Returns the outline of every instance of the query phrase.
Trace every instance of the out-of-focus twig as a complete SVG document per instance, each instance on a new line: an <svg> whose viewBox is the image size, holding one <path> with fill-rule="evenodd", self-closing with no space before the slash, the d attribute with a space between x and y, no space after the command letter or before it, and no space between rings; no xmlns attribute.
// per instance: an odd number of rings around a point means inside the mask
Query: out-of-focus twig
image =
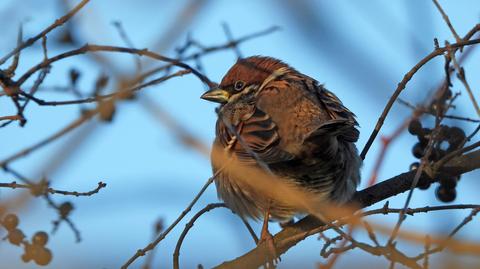
<svg viewBox="0 0 480 269"><path fill-rule="evenodd" d="M426 249L425 252L415 257L413 257L413 259L418 260L423 259L427 259L430 254L436 253L442 251L448 245L448 240L452 239L455 234L459 231L467 224L472 221L475 216L480 212L480 206L475 206L477 207L472 207L472 210L469 215L450 232L446 240L447 242L445 242L441 245L435 248L431 249Z"/></svg>
<svg viewBox="0 0 480 269"><path fill-rule="evenodd" d="M190 70L181 70L172 74L152 80L137 86L127 89L114 92L109 94L101 95L97 95L90 97L82 99L71 100L63 101L46 101L24 92L19 93L26 97L39 105L44 106L54 106L67 105L87 103L98 102L108 99L117 98L124 96L143 89L160 83L170 79L176 77L182 76L190 73Z"/></svg>
<svg viewBox="0 0 480 269"><path fill-rule="evenodd" d="M424 107L420 106L416 106L409 102L401 98L397 98L397 102L409 108L414 110L418 110L422 113L435 116L433 112ZM459 120L463 121L476 123L480 122L480 120L467 117L463 117L454 115L444 114L444 118L448 119Z"/></svg>
<svg viewBox="0 0 480 269"><path fill-rule="evenodd" d="M438 0L432 0L439 12L441 13L442 17L446 23L453 35L456 41L456 42L460 42L462 40L452 25L450 20L448 16L443 9L439 3Z"/></svg>
<svg viewBox="0 0 480 269"><path fill-rule="evenodd" d="M4 63L11 57L16 54L20 51L29 46L30 46L38 40L45 36L51 31L56 28L62 25L75 15L78 11L82 9L90 0L83 0L78 4L69 12L65 15L55 20L56 21L41 32L35 36L28 39L24 42L23 42L10 52L2 58L0 60L0 65Z"/></svg>
<svg viewBox="0 0 480 269"><path fill-rule="evenodd" d="M99 112L97 108L94 110L86 111L83 115L66 126L50 136L12 155L1 161L0 162L0 167L4 167L13 161L19 158L24 157L41 147L45 146L54 141L60 137L68 133L84 123L89 120Z"/></svg>

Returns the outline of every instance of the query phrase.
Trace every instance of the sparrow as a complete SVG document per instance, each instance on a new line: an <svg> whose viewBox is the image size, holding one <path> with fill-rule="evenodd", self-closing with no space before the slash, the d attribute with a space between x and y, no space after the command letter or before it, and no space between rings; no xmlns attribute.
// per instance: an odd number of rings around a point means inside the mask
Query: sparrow
<svg viewBox="0 0 480 269"><path fill-rule="evenodd" d="M314 79L300 72L278 59L261 56L254 56L240 59L230 68L218 86L205 92L200 98L219 104L213 147L226 154L212 154L211 159L218 196L230 209L243 218L264 219L262 239L269 219L282 222L290 220L296 215L309 213L283 199L284 194L266 195L255 189L255 184L261 182L262 178L251 179L247 182L238 179L237 175L221 169L229 159L234 159L242 166L263 169L276 176L279 180L317 198L314 203L344 203L352 197L360 180L361 161L355 143L359 136L358 125L355 115L341 103L338 97Z"/></svg>

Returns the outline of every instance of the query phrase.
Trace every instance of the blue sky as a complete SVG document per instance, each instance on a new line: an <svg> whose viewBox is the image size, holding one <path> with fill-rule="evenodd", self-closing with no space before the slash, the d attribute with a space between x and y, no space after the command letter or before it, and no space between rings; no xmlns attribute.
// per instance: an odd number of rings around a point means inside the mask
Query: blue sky
<svg viewBox="0 0 480 269"><path fill-rule="evenodd" d="M142 91L137 100L119 102L113 123L105 123L94 120L48 146L13 163L12 167L32 178L47 176L55 188L82 191L94 188L99 180L109 185L97 195L85 198L53 197L57 201L72 200L76 208L71 217L82 233L83 242L76 244L71 230L63 225L48 243L55 256L49 268L119 268L136 250L150 242L154 220L161 217L167 225L181 212L212 173L208 157L182 145L169 129L145 109L141 100L146 99L157 104L206 145L213 141L215 116L213 104L198 98L205 88L194 76L185 76ZM174 57L174 47L184 43L187 32L205 46L223 44L227 40L221 26L224 21L229 25L235 38L274 26L280 26L282 30L239 45L243 55L266 55L280 58L302 72L314 77L335 93L357 115L361 128L361 135L357 147L362 148L387 100L403 76L412 66L433 49L433 38L454 40L431 1L297 1L205 1L188 26L175 32L173 43L160 53ZM111 22L120 21L136 47L152 49L178 16L178 12L191 1L105 0L90 2L73 21L76 26L75 37L85 43L124 46ZM182 249L181 264L188 269L201 262L207 268L238 256L255 246L241 222L226 209L218 209L203 217L190 232ZM12 125L0 131L0 160L47 136L79 116L79 106L41 107L32 104L27 111L28 124L23 128ZM3 0L0 4L0 21L5 32L0 43L0 55L7 52L15 45L17 24L24 21L25 37L36 34L62 13L61 1ZM54 65L44 85L68 85L68 70L73 67L81 71L80 88L89 91L99 73L111 75L112 71L100 68L88 57L77 57ZM413 103L419 103L433 91L443 77L443 59L438 58L425 66L412 80L401 97ZM42 199L31 199L27 206L17 209L22 228L29 235L38 230L50 230L55 214ZM379 177L384 179L405 171L414 159L409 151L416 140L405 132L393 145L387 156ZM403 228L418 231L438 232L449 231L469 213L452 211L447 213L428 213L406 221ZM476 1L440 1L461 36L478 22L480 7ZM282 258L281 269L299 265L312 268L322 260L319 256L322 243L314 237L301 243ZM205 56L202 60L206 73L211 80L218 81L235 61L236 54L230 50ZM154 266L171 267L172 251L185 222L182 222L157 249ZM476 178L480 173L474 172L462 177L458 187L457 203L478 203ZM0 260L7 261L11 268L36 268L20 261L21 250L3 242L0 246ZM352 265L353 260L385 267L385 260L355 250L341 258L337 268ZM410 113L409 109L396 103L382 130L382 134L390 134ZM130 55L104 54L124 77L135 73L135 64ZM478 51L474 51L465 63L468 79L474 89L480 85ZM463 92L452 114L475 117L475 112L462 86L455 81L454 90ZM19 73L42 60L41 47L37 45L22 54ZM433 187L426 191L415 191L412 206L437 205ZM379 149L378 140L373 146L362 168L363 185L369 176ZM49 56L77 47L56 45L54 41L62 30L56 29L49 37ZM477 220L460 232L459 237L479 240ZM217 200L213 185L195 206L194 211ZM8 100L0 99L0 116L15 112ZM44 99L59 100L72 98L62 94L40 93ZM382 223L395 223L396 217L375 216L371 219ZM403 205L405 194L390 199L392 207ZM0 197L11 197L22 191L1 190ZM473 130L475 124L461 123L467 132ZM75 152L68 157L60 154L66 148ZM406 245L409 254L419 250L414 246ZM138 260L132 268L140 268L144 260ZM3 173L3 180L10 181L9 175Z"/></svg>

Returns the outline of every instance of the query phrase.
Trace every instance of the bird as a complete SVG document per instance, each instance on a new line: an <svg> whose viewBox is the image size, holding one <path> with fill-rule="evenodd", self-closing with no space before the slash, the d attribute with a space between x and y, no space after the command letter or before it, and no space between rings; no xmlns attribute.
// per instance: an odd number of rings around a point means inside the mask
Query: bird
<svg viewBox="0 0 480 269"><path fill-rule="evenodd" d="M360 181L361 162L355 143L359 137L358 123L355 114L345 107L338 97L314 79L298 71L279 59L263 56L253 56L245 58L240 58L227 72L219 85L203 93L202 99L219 104L213 148L218 148L222 154L214 154L212 149L211 159L214 175L214 179L218 196L230 209L241 217L259 220L263 217L261 240L272 236L268 231L268 220L286 222L301 214L306 214L305 210L283 198L285 194L277 192L273 195L266 195L255 189L255 185L261 182L262 178L251 179L247 182L240 180L235 174L222 169L229 159L235 159L241 166L262 169L277 177L279 181L295 188L315 198L311 203L345 203L351 199Z"/></svg>

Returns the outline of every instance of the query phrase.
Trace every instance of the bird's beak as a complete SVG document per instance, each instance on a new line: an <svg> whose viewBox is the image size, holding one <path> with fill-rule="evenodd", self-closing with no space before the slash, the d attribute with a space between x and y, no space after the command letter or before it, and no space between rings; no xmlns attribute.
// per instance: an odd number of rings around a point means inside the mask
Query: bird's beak
<svg viewBox="0 0 480 269"><path fill-rule="evenodd" d="M216 89L212 89L204 93L201 97L202 99L214 102L221 103L227 103L230 96L229 92L219 88L214 88Z"/></svg>

